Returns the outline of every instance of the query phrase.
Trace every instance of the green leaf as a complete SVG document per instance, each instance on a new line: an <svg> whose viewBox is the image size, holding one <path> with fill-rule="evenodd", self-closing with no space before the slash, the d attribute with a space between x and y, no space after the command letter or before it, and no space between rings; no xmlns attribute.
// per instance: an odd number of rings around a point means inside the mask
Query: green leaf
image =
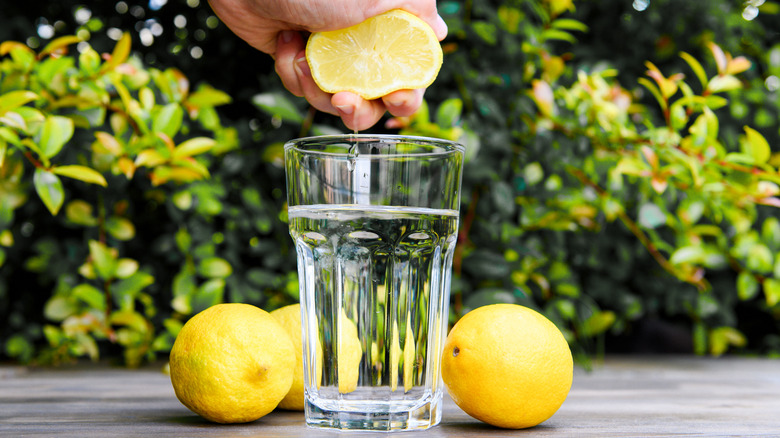
<svg viewBox="0 0 780 438"><path fill-rule="evenodd" d="M742 88L742 83L735 76L729 75L719 75L712 78L707 85L707 90L713 93L723 92L728 91L734 90Z"/></svg>
<svg viewBox="0 0 780 438"><path fill-rule="evenodd" d="M615 323L616 317L615 313L611 311L597 311L584 321L582 332L587 336L593 336L601 334L607 330Z"/></svg>
<svg viewBox="0 0 780 438"><path fill-rule="evenodd" d="M5 344L5 351L8 356L15 358L22 363L27 363L33 359L35 352L35 348L31 342L23 336L18 334L9 337Z"/></svg>
<svg viewBox="0 0 780 438"><path fill-rule="evenodd" d="M209 86L202 86L196 91L190 94L187 99L187 103L199 108L204 107L212 107L230 103L232 99L229 94L213 88Z"/></svg>
<svg viewBox="0 0 780 438"><path fill-rule="evenodd" d="M206 137L197 137L185 141L177 146L172 153L172 158L176 159L179 158L188 157L204 153L212 149L216 144L216 140Z"/></svg>
<svg viewBox="0 0 780 438"><path fill-rule="evenodd" d="M673 252L669 259L670 263L675 265L686 264L697 264L702 263L706 255L704 249L700 246L686 246L679 248Z"/></svg>
<svg viewBox="0 0 780 438"><path fill-rule="evenodd" d="M34 171L33 182L38 195L52 215L56 215L64 203L64 190L60 179L54 174L43 169L39 168Z"/></svg>
<svg viewBox="0 0 780 438"><path fill-rule="evenodd" d="M728 105L728 100L720 96L710 94L705 99L705 104L708 108L712 110L716 110L725 106Z"/></svg>
<svg viewBox="0 0 780 438"><path fill-rule="evenodd" d="M56 155L71 138L74 132L74 124L72 119L60 116L48 116L44 122L40 137L38 144L41 151L45 157L50 158Z"/></svg>
<svg viewBox="0 0 780 438"><path fill-rule="evenodd" d="M442 127L448 127L455 126L459 121L461 116L463 105L463 100L456 98L444 100L438 109L436 116L436 123Z"/></svg>
<svg viewBox="0 0 780 438"><path fill-rule="evenodd" d="M44 315L47 319L55 321L61 321L77 312L77 307L68 299L62 296L55 296L47 301L44 307Z"/></svg>
<svg viewBox="0 0 780 438"><path fill-rule="evenodd" d="M201 261L198 267L198 273L204 277L215 278L224 278L230 276L232 273L232 267L228 261L218 257L210 257Z"/></svg>
<svg viewBox="0 0 780 438"><path fill-rule="evenodd" d="M118 260L116 274L117 278L124 279L129 278L137 272L139 267L139 263L135 260L128 258L122 258Z"/></svg>
<svg viewBox="0 0 780 438"><path fill-rule="evenodd" d="M79 66L79 70L86 75L91 75L95 73L99 70L101 60L100 56L93 48L89 46L79 54L79 60L78 64Z"/></svg>
<svg viewBox="0 0 780 438"><path fill-rule="evenodd" d="M681 52L680 55L689 65L700 82L702 87L706 89L708 83L707 76L704 69L698 61L691 55L685 52Z"/></svg>
<svg viewBox="0 0 780 438"><path fill-rule="evenodd" d="M112 250L102 243L91 239L88 243L90 256L98 275L104 280L112 280L115 276L117 265L117 259Z"/></svg>
<svg viewBox="0 0 780 438"><path fill-rule="evenodd" d="M585 24L577 20L564 18L560 18L555 20L550 24L553 28L570 30L574 30L584 32L588 32L588 26Z"/></svg>
<svg viewBox="0 0 780 438"><path fill-rule="evenodd" d="M162 132L172 139L177 134L182 124L184 113L181 107L176 103L171 103L161 108L157 114L153 117L152 130L155 132Z"/></svg>
<svg viewBox="0 0 780 438"><path fill-rule="evenodd" d="M736 284L739 300L746 301L751 299L757 295L759 288L759 283L753 274L747 271L741 271L738 275Z"/></svg>
<svg viewBox="0 0 780 438"><path fill-rule="evenodd" d="M763 286L766 302L769 307L773 307L777 305L780 301L780 280L772 278L769 278L764 281Z"/></svg>
<svg viewBox="0 0 780 438"><path fill-rule="evenodd" d="M117 282L112 286L112 290L116 304L125 310L134 308L135 299L142 290L150 285L154 284L155 278L146 272L139 271Z"/></svg>
<svg viewBox="0 0 780 438"><path fill-rule="evenodd" d="M178 248L183 254L187 254L191 247L192 241L192 237L185 227L180 227L178 231L176 232L175 236L175 240Z"/></svg>
<svg viewBox="0 0 780 438"><path fill-rule="evenodd" d="M11 91L0 96L0 115L8 111L13 110L30 102L37 99L39 97L35 92L23 90L21 91Z"/></svg>
<svg viewBox="0 0 780 438"><path fill-rule="evenodd" d="M643 77L638 79L639 83L647 88L656 99L662 109L666 110L668 106L666 99L662 96L661 92L655 83L646 78Z"/></svg>
<svg viewBox="0 0 780 438"><path fill-rule="evenodd" d="M79 165L66 165L52 168L52 172L59 175L102 186L107 186L107 182L102 174L91 168Z"/></svg>
<svg viewBox="0 0 780 438"><path fill-rule="evenodd" d="M212 306L222 302L225 288L225 281L220 278L216 278L207 281L200 286L195 294L192 298L192 307L194 312L198 312Z"/></svg>
<svg viewBox="0 0 780 438"><path fill-rule="evenodd" d="M769 159L771 155L771 149L767 141L762 134L748 126L743 126L746 134L746 141L742 142L743 153L750 155L753 157L755 164L765 164Z"/></svg>
<svg viewBox="0 0 780 438"><path fill-rule="evenodd" d="M694 353L698 355L704 355L707 350L707 333L706 326L700 321L695 321L693 328L693 335Z"/></svg>
<svg viewBox="0 0 780 438"><path fill-rule="evenodd" d="M472 24L472 28L475 33L483 40L487 43L491 45L495 45L497 41L496 35L497 31L496 27L494 24L483 21L473 21Z"/></svg>
<svg viewBox="0 0 780 438"><path fill-rule="evenodd" d="M719 356L726 352L730 346L742 347L747 344L747 340L743 334L733 327L722 326L712 330L710 333L710 353L715 356Z"/></svg>
<svg viewBox="0 0 780 438"><path fill-rule="evenodd" d="M769 217L763 221L761 232L762 239L774 252L778 252L780 249L780 220L775 217Z"/></svg>
<svg viewBox="0 0 780 438"><path fill-rule="evenodd" d="M133 223L126 218L116 216L112 216L106 220L106 231L113 237L119 240L125 241L130 240L135 236L135 227Z"/></svg>
<svg viewBox="0 0 780 438"><path fill-rule="evenodd" d="M265 112L275 117L279 117L283 121L287 121L297 123L303 123L304 117L300 110L295 106L291 100L287 97L288 93L276 92L271 93L264 93L253 96L252 103Z"/></svg>
<svg viewBox="0 0 780 438"><path fill-rule="evenodd" d="M78 225L91 226L97 225L98 221L93 214L93 206L82 200L73 200L67 204L65 210L66 218L71 222Z"/></svg>
<svg viewBox="0 0 780 438"><path fill-rule="evenodd" d="M571 43L576 43L577 41L573 35L568 32L557 29L552 28L542 31L540 36L540 40L543 41L555 40L564 41Z"/></svg>
<svg viewBox="0 0 780 438"><path fill-rule="evenodd" d="M71 292L72 296L82 301L87 304L93 309L104 311L106 308L106 302L104 293L90 284L83 283L74 287Z"/></svg>
<svg viewBox="0 0 780 438"><path fill-rule="evenodd" d="M772 271L773 267L774 258L772 253L766 245L760 243L756 243L751 246L748 252L747 257L746 266L754 272L763 273L768 273Z"/></svg>

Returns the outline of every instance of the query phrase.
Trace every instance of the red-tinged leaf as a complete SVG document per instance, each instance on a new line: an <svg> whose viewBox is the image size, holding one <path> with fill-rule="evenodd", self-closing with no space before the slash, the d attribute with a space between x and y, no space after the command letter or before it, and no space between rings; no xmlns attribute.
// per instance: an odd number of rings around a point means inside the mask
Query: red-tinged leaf
<svg viewBox="0 0 780 438"><path fill-rule="evenodd" d="M99 131L95 133L97 141L110 153L117 156L123 154L123 147L116 138L112 135L106 132Z"/></svg>
<svg viewBox="0 0 780 438"><path fill-rule="evenodd" d="M131 179L134 175L136 168L137 168L134 162L129 158L125 157L121 157L117 162L117 166L122 173L127 179Z"/></svg>
<svg viewBox="0 0 780 438"><path fill-rule="evenodd" d="M58 175L64 176L85 182L103 186L107 186L107 182L102 174L91 168L79 165L66 165L53 168L52 172Z"/></svg>
<svg viewBox="0 0 780 438"><path fill-rule="evenodd" d="M31 49L25 44L20 42L14 41L5 41L0 44L0 56L4 56L8 54L13 50L17 49L25 51L31 54L35 52Z"/></svg>
<svg viewBox="0 0 780 438"><path fill-rule="evenodd" d="M709 48L712 53L716 63L717 69L719 74L726 74L728 63L726 55L723 51L718 45L711 41L708 45Z"/></svg>
<svg viewBox="0 0 780 438"><path fill-rule="evenodd" d="M780 208L780 198L774 197L763 197L765 198L760 198L756 200L756 203L763 205L766 205Z"/></svg>
<svg viewBox="0 0 780 438"><path fill-rule="evenodd" d="M534 80L532 86L532 98L538 106L540 112L546 117L550 117L554 115L554 96L552 88L547 82L540 80Z"/></svg>
<svg viewBox="0 0 780 438"><path fill-rule="evenodd" d="M3 167L5 156L7 152L7 142L4 140L0 139L0 169Z"/></svg>
<svg viewBox="0 0 780 438"><path fill-rule="evenodd" d="M155 132L154 135L160 139L171 152L175 149L175 144L172 139L168 135L163 132Z"/></svg>
<svg viewBox="0 0 780 438"><path fill-rule="evenodd" d="M642 154L653 169L657 169L659 165L659 160L657 154L652 149L647 146L641 146L641 152Z"/></svg>
<svg viewBox="0 0 780 438"><path fill-rule="evenodd" d="M748 59L743 56L739 56L729 61L726 71L726 74L730 74L733 75L741 73L748 70L752 64Z"/></svg>
<svg viewBox="0 0 780 438"><path fill-rule="evenodd" d="M115 68L126 61L130 54L131 44L132 41L129 33L125 32L117 43L110 57L100 70L102 74Z"/></svg>
<svg viewBox="0 0 780 438"><path fill-rule="evenodd" d="M39 54L39 58L42 58L47 55L56 55L60 53L64 53L64 49L69 45L81 42L83 40L80 37L71 35L72 36L65 36L57 38L49 43L44 48Z"/></svg>
<svg viewBox="0 0 780 438"><path fill-rule="evenodd" d="M152 184L156 186L172 181L180 183L186 183L203 179L204 177L200 172L190 169L182 167L177 167L162 166L155 168L151 176Z"/></svg>
<svg viewBox="0 0 780 438"><path fill-rule="evenodd" d="M207 167L202 164L198 161L190 157L186 157L184 158L175 160L171 163L179 167L191 170L197 173L203 178L209 178L210 174Z"/></svg>
<svg viewBox="0 0 780 438"><path fill-rule="evenodd" d="M661 176L655 175L651 180L651 184L656 193L660 194L664 192L668 186L668 182L666 178Z"/></svg>
<svg viewBox="0 0 780 438"><path fill-rule="evenodd" d="M161 154L155 149L147 149L138 153L138 154L135 160L135 166L140 167L144 166L147 167L155 167L164 163L169 160Z"/></svg>

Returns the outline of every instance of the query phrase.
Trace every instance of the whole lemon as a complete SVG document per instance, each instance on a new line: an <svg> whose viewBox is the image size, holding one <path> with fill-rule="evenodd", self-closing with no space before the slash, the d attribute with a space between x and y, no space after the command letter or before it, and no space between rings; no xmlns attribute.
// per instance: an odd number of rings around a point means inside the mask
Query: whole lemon
<svg viewBox="0 0 780 438"><path fill-rule="evenodd" d="M278 407L282 409L293 410L304 410L304 375L302 354L303 350L302 334L301 313L300 304L293 304L272 311L271 315L275 317L280 324L284 327L294 344L296 363L293 375L293 383L288 393L279 404ZM317 374L316 381L320 382L322 371L322 349L318 342L316 354L317 362L315 369Z"/></svg>
<svg viewBox="0 0 780 438"><path fill-rule="evenodd" d="M193 316L182 328L175 341L170 354L170 377L177 397L189 409L209 420L220 423L237 423L253 421L271 412L287 393L292 383L295 364L295 354L293 344L284 328L268 313L252 305L232 303L215 305Z"/></svg>
<svg viewBox="0 0 780 438"><path fill-rule="evenodd" d="M442 360L442 378L450 395L458 406L473 417L498 427L518 429L535 426L551 417L560 407L568 395L573 380L573 359L567 342L558 328L544 316L533 310L522 306L510 304L496 304L481 307L469 312L454 325L445 342Z"/></svg>

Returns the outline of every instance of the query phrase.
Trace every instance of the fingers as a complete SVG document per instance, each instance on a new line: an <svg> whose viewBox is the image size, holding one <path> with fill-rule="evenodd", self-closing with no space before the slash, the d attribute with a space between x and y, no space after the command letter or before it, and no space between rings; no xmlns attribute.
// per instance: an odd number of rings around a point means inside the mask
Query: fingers
<svg viewBox="0 0 780 438"><path fill-rule="evenodd" d="M383 0L374 2L372 9L368 12L368 16L372 16L393 9L403 9L416 15L425 21L430 25L439 41L441 41L447 36L448 30L446 23L438 13L436 2L435 0Z"/></svg>
<svg viewBox="0 0 780 438"><path fill-rule="evenodd" d="M297 31L286 30L279 33L277 37L277 46L275 56L275 71L282 81L286 89L298 97L303 97L303 90L294 66L299 52L304 49L305 45L302 37Z"/></svg>
<svg viewBox="0 0 780 438"><path fill-rule="evenodd" d="M331 101L332 105L336 108L340 117L348 129L359 131L368 129L377 123L384 114L386 110L385 106L381 100L364 100L359 96L351 92L340 92L333 95Z"/></svg>
<svg viewBox="0 0 780 438"><path fill-rule="evenodd" d="M422 103L423 97L425 90L423 89L417 89L415 90L399 90L389 94L382 98L384 105L393 116L400 117L410 116L418 110Z"/></svg>
<svg viewBox="0 0 780 438"><path fill-rule="evenodd" d="M311 72L305 57L305 51L301 50L297 54L293 62L293 66L303 97L313 106L317 109L324 112L337 115L339 114L336 108L331 103L331 95L321 90L314 81L311 75Z"/></svg>

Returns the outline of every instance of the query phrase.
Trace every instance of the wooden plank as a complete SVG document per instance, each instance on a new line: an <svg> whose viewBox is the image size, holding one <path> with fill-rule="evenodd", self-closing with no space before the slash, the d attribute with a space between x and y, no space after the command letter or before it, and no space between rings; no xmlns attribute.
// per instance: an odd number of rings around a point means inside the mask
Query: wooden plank
<svg viewBox="0 0 780 438"><path fill-rule="evenodd" d="M595 366L593 373L577 369L572 390L562 408L548 421L526 432L534 436L551 437L671 436L680 435L707 436L780 436L780 359L738 358L656 357L613 357ZM54 369L33 369L0 367L0 436L104 437L108 436L199 437L276 436L280 437L335 436L339 434L304 427L302 412L277 411L253 423L238 425L220 425L207 422L185 408L175 397L168 377L157 367L132 370L90 364ZM461 436L516 436L522 432L497 429L472 419L446 398L442 424L426 432L426 437ZM351 437L374 435L351 433Z"/></svg>

